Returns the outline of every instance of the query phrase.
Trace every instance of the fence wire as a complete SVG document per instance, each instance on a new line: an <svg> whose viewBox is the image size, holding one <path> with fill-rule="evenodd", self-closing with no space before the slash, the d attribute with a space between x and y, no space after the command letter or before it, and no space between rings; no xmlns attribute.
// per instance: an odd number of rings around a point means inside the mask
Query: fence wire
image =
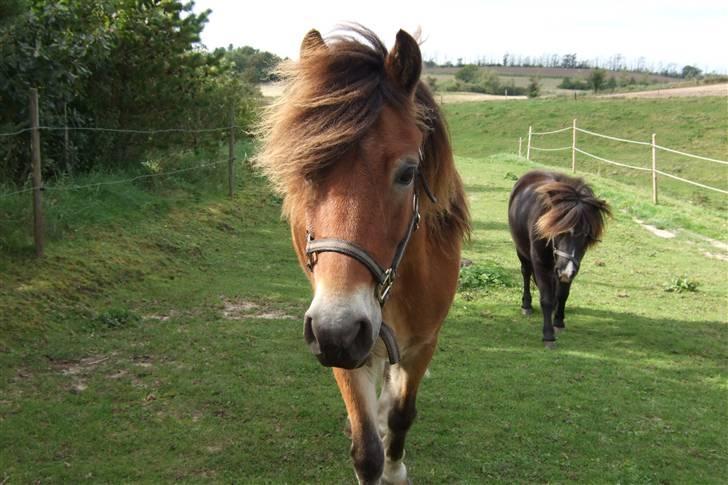
<svg viewBox="0 0 728 485"><path fill-rule="evenodd" d="M728 194L728 191L700 183L659 170L650 168L640 167L611 160L589 153L575 146L556 148L542 148L531 146L529 137L529 149L539 151L559 151L571 149L576 152L600 161L617 166L630 169L647 172L652 172L676 180L706 189L725 194ZM728 161L711 158L680 151L658 145L652 142L645 142L621 138L602 134L580 128L573 126L551 131L543 132L530 132L531 135L548 135L563 132L569 130L573 130L593 136L620 142L633 144L651 147L655 150L660 150L687 157L721 164L728 165Z"/></svg>
<svg viewBox="0 0 728 485"><path fill-rule="evenodd" d="M82 185L54 187L55 186L43 186L40 190L51 192L57 192L77 190L92 188L109 185L116 185L126 183L130 183L138 180L156 177L168 176L214 166L220 165L225 163L229 163L229 158L204 163L190 167L163 172L144 174L126 179L103 182L94 183ZM0 198L5 198L28 192L33 191L35 187L31 187L8 193L0 194ZM247 155L246 153L243 160L247 160Z"/></svg>

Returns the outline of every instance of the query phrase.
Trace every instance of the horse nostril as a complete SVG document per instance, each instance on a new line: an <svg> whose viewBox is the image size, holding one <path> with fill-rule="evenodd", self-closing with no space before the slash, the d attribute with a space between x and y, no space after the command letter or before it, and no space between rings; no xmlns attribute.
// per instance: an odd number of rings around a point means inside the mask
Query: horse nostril
<svg viewBox="0 0 728 485"><path fill-rule="evenodd" d="M352 349L352 354L356 354L362 352L368 352L373 342L372 325L369 319L361 319L356 322L356 326L358 329L351 345Z"/></svg>
<svg viewBox="0 0 728 485"><path fill-rule="evenodd" d="M317 355L321 353L320 348L313 330L313 318L306 314L304 321L304 339L306 343L309 347L312 353Z"/></svg>

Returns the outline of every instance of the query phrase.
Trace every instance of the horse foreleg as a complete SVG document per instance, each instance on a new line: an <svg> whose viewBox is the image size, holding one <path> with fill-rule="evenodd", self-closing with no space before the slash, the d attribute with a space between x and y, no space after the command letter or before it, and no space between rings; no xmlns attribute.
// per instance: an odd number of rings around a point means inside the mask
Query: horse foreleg
<svg viewBox="0 0 728 485"><path fill-rule="evenodd" d="M565 328L564 317L565 305L569 295L571 283L566 283L558 282L556 292L556 309L554 319L554 326L557 331L563 330Z"/></svg>
<svg viewBox="0 0 728 485"><path fill-rule="evenodd" d="M554 308L556 288L555 279L551 270L545 268L535 267L534 270L537 283L539 290L540 304L543 316L543 340L547 347L552 347L556 339L552 320Z"/></svg>
<svg viewBox="0 0 728 485"><path fill-rule="evenodd" d="M416 397L419 386L428 366L437 343L433 342L409 349L399 365L391 366L382 386L382 392L379 402L380 431L382 432L385 455L383 482L393 484L408 483L407 470L403 462L405 453L404 449L406 436L416 416Z"/></svg>
<svg viewBox="0 0 728 485"><path fill-rule="evenodd" d="M378 484L384 468L384 451L376 423L377 408L376 383L382 371L382 364L371 364L352 371L334 367L333 372L346 407L351 428L351 453L357 478L360 484Z"/></svg>
<svg viewBox="0 0 728 485"><path fill-rule="evenodd" d="M521 269L523 280L522 309L523 315L532 315L532 298L530 288L531 277L533 273L530 261L518 254L521 264Z"/></svg>

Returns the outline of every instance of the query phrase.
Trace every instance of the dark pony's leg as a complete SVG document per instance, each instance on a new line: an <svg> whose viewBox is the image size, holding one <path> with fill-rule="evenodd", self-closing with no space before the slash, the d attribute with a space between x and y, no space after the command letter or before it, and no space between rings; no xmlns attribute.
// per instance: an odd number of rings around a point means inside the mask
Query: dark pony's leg
<svg viewBox="0 0 728 485"><path fill-rule="evenodd" d="M565 329L564 317L565 305L569 295L571 283L566 283L558 282L556 292L556 308L554 320L554 326L557 331Z"/></svg>
<svg viewBox="0 0 728 485"><path fill-rule="evenodd" d="M532 298L530 290L530 284L533 271L530 261L524 257L518 254L521 264L521 271L523 278L522 310L523 314L528 315L532 314Z"/></svg>
<svg viewBox="0 0 728 485"><path fill-rule="evenodd" d="M535 263L534 268L535 278L539 289L540 303L543 316L543 341L550 347L556 339L552 321L552 317L554 310L555 302L556 284L555 277L552 271Z"/></svg>

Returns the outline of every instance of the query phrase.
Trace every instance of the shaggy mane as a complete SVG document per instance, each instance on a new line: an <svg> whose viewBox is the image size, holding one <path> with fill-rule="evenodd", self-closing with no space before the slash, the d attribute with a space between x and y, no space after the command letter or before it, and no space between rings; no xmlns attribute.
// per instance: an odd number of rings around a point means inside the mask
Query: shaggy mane
<svg viewBox="0 0 728 485"><path fill-rule="evenodd" d="M606 201L596 198L591 187L582 179L559 175L557 179L543 184L534 190L540 195L546 212L540 216L536 223L536 229L539 236L550 241L560 234L572 231L579 232L588 237L587 245L591 246L600 240L605 224L605 219L612 214Z"/></svg>
<svg viewBox="0 0 728 485"><path fill-rule="evenodd" d="M254 162L268 178L277 192L284 196L284 215L288 218L297 204L306 180L310 180L357 147L378 119L385 105L397 110L412 113L424 135L423 156L421 170L439 201L436 207L421 196L422 215L427 219L429 230L444 239L453 238L452 229L461 238L469 233L469 215L461 180L455 169L446 125L438 107L429 91L422 82L418 83L414 100L388 78L385 68L388 53L384 44L373 32L359 25L349 25L343 34L327 39L326 46L308 50L298 62L286 61L279 68L279 74L286 84L285 93L266 110L260 129L263 146Z"/></svg>

